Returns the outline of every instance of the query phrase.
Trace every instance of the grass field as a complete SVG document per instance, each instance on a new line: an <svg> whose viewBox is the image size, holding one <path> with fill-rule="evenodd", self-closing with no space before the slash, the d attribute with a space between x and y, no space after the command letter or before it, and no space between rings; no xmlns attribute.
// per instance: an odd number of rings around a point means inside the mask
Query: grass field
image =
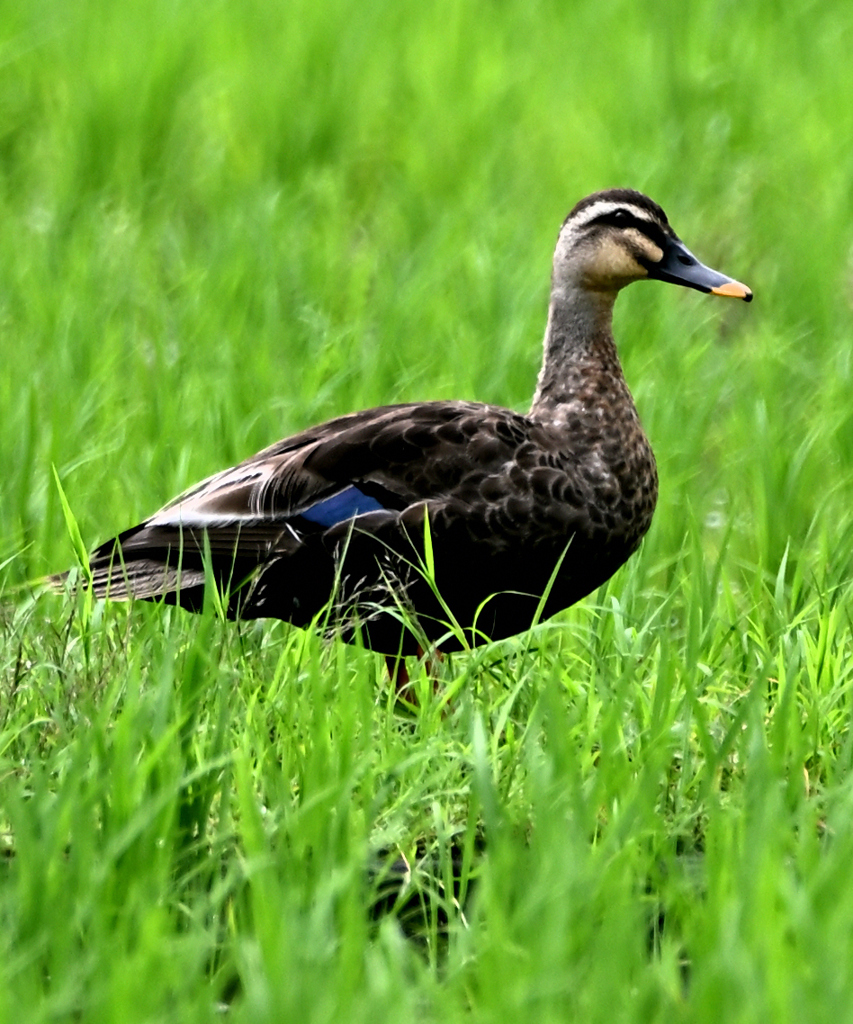
<svg viewBox="0 0 853 1024"><path fill-rule="evenodd" d="M122 3L0 0L0 964L0 1021L481 1022L840 1022L853 1017L853 779L851 593L853 570L853 7L845 1L517 0L410 5L381 0L126 0ZM154 606L102 606L43 593L29 582L75 562L54 469L87 548L135 522L189 484L312 422L368 405L427 398L475 398L526 410L539 364L552 247L561 218L580 196L616 184L648 191L699 258L754 287L751 307L657 284L633 287L618 301L616 329L627 377L657 454L663 491L643 549L601 592L529 634L445 662L436 694L422 671L416 712L400 710L377 656L274 623L239 627ZM394 900L404 862L412 868L407 888Z"/></svg>

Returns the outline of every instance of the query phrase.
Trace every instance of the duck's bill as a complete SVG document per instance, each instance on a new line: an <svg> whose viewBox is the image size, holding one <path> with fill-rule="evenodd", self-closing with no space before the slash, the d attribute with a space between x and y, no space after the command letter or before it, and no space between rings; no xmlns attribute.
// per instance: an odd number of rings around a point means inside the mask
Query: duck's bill
<svg viewBox="0 0 853 1024"><path fill-rule="evenodd" d="M753 297L753 293L749 287L731 278L720 285L709 288L711 293L717 295L729 297L739 298L745 301L751 301Z"/></svg>
<svg viewBox="0 0 853 1024"><path fill-rule="evenodd" d="M727 297L738 298L748 302L752 300L753 294L749 287L704 265L677 239L671 239L667 245L662 259L657 263L647 263L646 268L650 278L656 279L693 288L704 292Z"/></svg>

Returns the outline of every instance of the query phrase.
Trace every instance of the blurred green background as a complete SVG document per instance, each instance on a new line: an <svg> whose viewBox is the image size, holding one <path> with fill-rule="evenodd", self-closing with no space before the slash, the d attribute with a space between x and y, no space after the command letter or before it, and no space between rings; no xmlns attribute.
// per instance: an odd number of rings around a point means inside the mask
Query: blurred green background
<svg viewBox="0 0 853 1024"><path fill-rule="evenodd" d="M0 558L3 586L0 695L1 1015L10 1020L220 1020L223 1004L235 1020L844 1020L853 1001L849 710L853 549L853 7L845 0L655 0L504 0L411 4L378 0L0 1ZM446 703L424 682L424 708L403 722L372 657L276 626L247 633L155 609L96 608L30 592L27 582L74 562L52 466L90 547L134 523L191 483L314 421L370 405L447 396L528 408L539 364L553 243L562 218L583 194L614 185L647 191L700 259L754 288L751 307L650 283L620 297L615 328L628 380L659 460L662 500L643 550L601 593L533 638L445 669ZM441 870L418 890L429 920L425 945L410 949L394 921L374 934L363 921L365 864L382 851L436 850ZM482 896L463 922L448 895L456 842Z"/></svg>
<svg viewBox="0 0 853 1024"><path fill-rule="evenodd" d="M852 435L847 403L853 97L845 79L852 18L843 4L496 4L246 3L9 4L3 12L0 126L3 389L2 538L19 578L54 569L69 557L48 468L55 463L91 543L158 506L179 488L309 422L358 407L416 398L467 397L526 408L537 372L553 240L564 213L585 193L612 185L636 186L662 203L677 230L704 260L752 284L759 300L751 310L732 309L664 289L636 289L620 302L618 329L628 375L663 465L664 502L687 474L697 477L687 496L701 506L723 493L773 544L774 559L809 526L814 502L850 473ZM753 488L774 487L772 515Z"/></svg>

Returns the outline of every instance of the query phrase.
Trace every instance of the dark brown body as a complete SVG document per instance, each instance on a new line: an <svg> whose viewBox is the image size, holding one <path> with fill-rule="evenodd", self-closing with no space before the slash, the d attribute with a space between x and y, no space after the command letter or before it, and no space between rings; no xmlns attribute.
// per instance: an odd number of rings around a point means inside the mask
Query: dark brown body
<svg viewBox="0 0 853 1024"><path fill-rule="evenodd" d="M159 599L198 611L211 576L228 597L228 614L245 618L276 617L304 627L320 616L325 627L388 654L411 652L424 640L447 648L510 636L574 603L608 579L636 550L651 521L658 491L655 461L621 371L611 330L612 307L621 286L653 275L704 290L751 299L749 289L699 264L677 239L659 207L638 193L613 189L582 200L565 221L556 248L543 365L530 413L524 416L499 407L465 402L431 402L378 408L335 419L287 439L197 486L139 525L99 548L91 559L93 589L101 597Z"/></svg>

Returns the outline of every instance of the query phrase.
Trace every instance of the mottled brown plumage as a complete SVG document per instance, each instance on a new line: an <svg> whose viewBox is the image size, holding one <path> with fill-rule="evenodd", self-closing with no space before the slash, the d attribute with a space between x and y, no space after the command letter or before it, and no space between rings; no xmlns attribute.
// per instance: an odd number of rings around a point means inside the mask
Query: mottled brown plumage
<svg viewBox="0 0 853 1024"><path fill-rule="evenodd" d="M329 608L328 624L349 641L359 634L370 647L389 653L412 651L420 637L452 650L460 640L447 629L451 619L466 632L468 643L511 635L529 627L545 592L544 618L568 606L603 583L636 550L651 521L658 491L655 461L623 376L611 331L612 307L620 287L646 276L750 300L750 290L697 262L675 236L662 210L647 197L629 190L610 190L584 198L565 219L556 248L543 364L531 409L526 416L499 407L468 402L427 402L384 407L341 417L288 438L190 490L143 523L96 549L90 563L97 596L164 600L197 611L203 604L206 573L228 594L229 615L245 618L276 617L304 627Z"/></svg>

